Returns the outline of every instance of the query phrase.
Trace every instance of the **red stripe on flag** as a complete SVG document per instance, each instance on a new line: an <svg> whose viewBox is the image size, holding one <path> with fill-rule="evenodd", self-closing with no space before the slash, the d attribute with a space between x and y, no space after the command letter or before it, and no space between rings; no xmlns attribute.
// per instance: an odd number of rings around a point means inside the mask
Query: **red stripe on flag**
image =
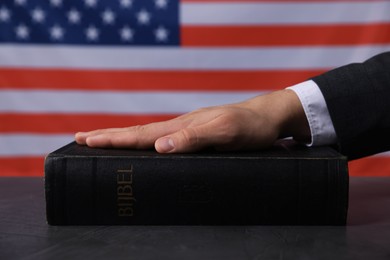
<svg viewBox="0 0 390 260"><path fill-rule="evenodd" d="M349 171L351 176L379 176L390 177L390 157L382 156L372 156L374 157L361 158L363 159L356 160L349 162Z"/></svg>
<svg viewBox="0 0 390 260"><path fill-rule="evenodd" d="M273 90L283 88L297 83L324 72L323 70L302 70L262 71L115 71L93 70L70 70L48 69L6 69L2 68L0 71L0 89L41 89L64 90L78 90L143 91L192 91L196 90L201 91L216 91L220 90L227 91L261 90Z"/></svg>
<svg viewBox="0 0 390 260"><path fill-rule="evenodd" d="M135 125L140 125L160 121L164 121L172 118L178 115L153 115L149 114L141 115L113 115L91 114L22 114L4 113L0 115L0 122L8 122L0 125L0 133L28 133L53 134L74 133L80 131L87 131L104 128L125 127Z"/></svg>
<svg viewBox="0 0 390 260"><path fill-rule="evenodd" d="M337 25L317 25L313 26L309 25L285 26L186 26L182 28L182 44L187 47L194 46L290 46L309 45L313 46L328 45L345 45L382 44L390 42L390 23L382 24Z"/></svg>
<svg viewBox="0 0 390 260"><path fill-rule="evenodd" d="M3 177L11 176L12 177L19 177L24 176L22 177L43 176L44 174L44 157L16 157L12 158L0 158L0 176Z"/></svg>

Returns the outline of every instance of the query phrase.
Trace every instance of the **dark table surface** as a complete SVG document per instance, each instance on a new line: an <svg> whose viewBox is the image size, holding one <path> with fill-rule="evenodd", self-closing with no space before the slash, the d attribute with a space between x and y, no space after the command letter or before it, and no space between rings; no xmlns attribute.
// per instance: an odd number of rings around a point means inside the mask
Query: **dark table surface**
<svg viewBox="0 0 390 260"><path fill-rule="evenodd" d="M43 178L0 178L0 259L335 259L390 259L390 178L367 178L350 178L350 206L347 226L83 226L79 227L71 226L63 227L46 225L43 184Z"/></svg>

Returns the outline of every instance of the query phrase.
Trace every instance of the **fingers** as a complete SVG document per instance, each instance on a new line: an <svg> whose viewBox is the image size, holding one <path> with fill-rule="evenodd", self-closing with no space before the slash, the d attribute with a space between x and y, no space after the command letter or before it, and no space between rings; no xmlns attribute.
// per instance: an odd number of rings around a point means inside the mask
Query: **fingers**
<svg viewBox="0 0 390 260"><path fill-rule="evenodd" d="M79 132L75 134L75 139L78 144L86 145L86 139L89 137L96 136L102 134L108 133L121 132L126 131L126 128L110 128L106 129L101 129L88 132Z"/></svg>
<svg viewBox="0 0 390 260"><path fill-rule="evenodd" d="M215 114L206 112L206 108L202 110L192 112L167 121L160 122L139 126L123 128L118 128L102 129L89 132L80 132L75 135L76 142L83 145L87 145L91 147L105 147L128 148L135 148L144 149L153 147L157 139L174 133L187 127L192 124L197 125L206 123L213 118L215 118ZM158 145L155 145L159 151L172 151L173 141L169 139L161 139ZM179 145L181 141L175 141L175 145Z"/></svg>
<svg viewBox="0 0 390 260"><path fill-rule="evenodd" d="M171 133L177 130L179 127L177 123L172 123L169 121L161 122L138 126L123 128L116 128L104 129L83 133L76 133L75 138L76 142L83 145L87 145L91 147L103 147L126 148L144 149L153 147L155 141L160 137Z"/></svg>

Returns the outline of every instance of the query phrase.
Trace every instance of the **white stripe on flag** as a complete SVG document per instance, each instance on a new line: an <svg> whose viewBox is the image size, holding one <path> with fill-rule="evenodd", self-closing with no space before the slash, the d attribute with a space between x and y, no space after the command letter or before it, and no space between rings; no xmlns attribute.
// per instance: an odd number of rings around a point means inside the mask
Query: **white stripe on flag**
<svg viewBox="0 0 390 260"><path fill-rule="evenodd" d="M228 70L265 69L326 69L340 66L353 62L360 62L376 54L390 50L390 44L382 45L349 46L337 47L291 47L273 48L269 47L259 48L172 48L96 47L34 46L28 46L0 44L0 67L65 68L92 69L118 69L151 70L203 70L224 69Z"/></svg>
<svg viewBox="0 0 390 260"><path fill-rule="evenodd" d="M390 22L390 1L376 1L356 2L352 1L339 3L335 2L323 3L316 2L312 3L308 2L302 3L278 3L250 2L242 3L238 1L235 3L206 3L202 2L196 3L185 3L181 4L180 17L182 25L255 25L306 24L348 24L374 22Z"/></svg>
<svg viewBox="0 0 390 260"><path fill-rule="evenodd" d="M41 156L45 155L74 140L74 135L54 135L24 134L2 134L0 137L0 157L23 156Z"/></svg>
<svg viewBox="0 0 390 260"><path fill-rule="evenodd" d="M108 114L112 113L125 114L139 113L142 114L148 113L155 114L179 114L187 112L203 107L238 102L263 93L259 91L237 92L151 92L115 92L93 91L89 92L85 91L32 91L2 90L0 97L0 112L47 113L81 113Z"/></svg>

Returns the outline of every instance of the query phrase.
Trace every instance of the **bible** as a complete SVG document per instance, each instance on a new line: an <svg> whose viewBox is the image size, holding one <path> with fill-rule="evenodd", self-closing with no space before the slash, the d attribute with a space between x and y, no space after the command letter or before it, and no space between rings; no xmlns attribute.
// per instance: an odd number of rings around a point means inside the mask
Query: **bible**
<svg viewBox="0 0 390 260"><path fill-rule="evenodd" d="M219 152L209 150L191 154L159 154L153 150L97 149L79 145L73 142L49 154L45 160L45 190L47 221L49 225L346 225L348 202L348 171L346 158L330 147L305 147L289 142L282 142L268 150L244 152Z"/></svg>

